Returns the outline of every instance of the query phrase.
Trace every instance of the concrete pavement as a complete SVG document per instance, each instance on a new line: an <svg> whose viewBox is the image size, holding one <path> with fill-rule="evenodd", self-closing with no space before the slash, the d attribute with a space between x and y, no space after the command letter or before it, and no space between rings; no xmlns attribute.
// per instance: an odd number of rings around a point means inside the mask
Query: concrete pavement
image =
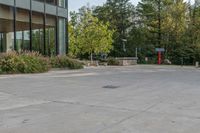
<svg viewBox="0 0 200 133"><path fill-rule="evenodd" d="M44 74L24 75L6 75L0 76L0 133L200 133L200 70L190 67L168 66L147 66L118 67L110 67L88 68L82 70L68 71L53 71Z"/></svg>

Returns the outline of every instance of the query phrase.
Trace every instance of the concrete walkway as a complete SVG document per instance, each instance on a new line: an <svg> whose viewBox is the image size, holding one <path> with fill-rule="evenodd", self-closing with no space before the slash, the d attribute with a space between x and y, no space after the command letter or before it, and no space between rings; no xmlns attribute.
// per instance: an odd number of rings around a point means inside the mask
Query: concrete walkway
<svg viewBox="0 0 200 133"><path fill-rule="evenodd" d="M0 133L200 133L200 70L190 67L168 66L132 66L130 67L109 67L87 68L83 70L67 71L53 71L44 74L24 75L6 75L0 76Z"/></svg>

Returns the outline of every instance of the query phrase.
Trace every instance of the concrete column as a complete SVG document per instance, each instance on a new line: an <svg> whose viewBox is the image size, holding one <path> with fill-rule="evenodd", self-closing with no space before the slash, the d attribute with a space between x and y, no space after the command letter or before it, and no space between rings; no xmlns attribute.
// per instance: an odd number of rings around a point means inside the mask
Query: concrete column
<svg viewBox="0 0 200 133"><path fill-rule="evenodd" d="M199 66L199 62L196 62L195 65L197 69Z"/></svg>
<svg viewBox="0 0 200 133"><path fill-rule="evenodd" d="M9 33L5 33L4 37L5 35L6 47L6 52L12 51L13 49L13 41L12 37L13 35L10 31Z"/></svg>
<svg viewBox="0 0 200 133"><path fill-rule="evenodd" d="M65 55L66 53L66 37L65 39L66 35L66 30L65 32L66 27L65 23L65 19L59 18L58 27L58 42L59 46L58 44L59 50L59 55Z"/></svg>

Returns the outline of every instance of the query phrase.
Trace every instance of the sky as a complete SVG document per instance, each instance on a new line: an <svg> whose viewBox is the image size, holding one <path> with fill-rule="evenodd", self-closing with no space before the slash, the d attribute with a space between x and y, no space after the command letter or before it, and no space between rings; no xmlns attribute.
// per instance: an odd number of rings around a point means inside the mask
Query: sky
<svg viewBox="0 0 200 133"><path fill-rule="evenodd" d="M85 5L87 5L88 2L90 6L97 5L101 5L107 1L105 0L68 0L69 2L69 10L72 11L76 11L81 7ZM134 5L138 5L136 4L141 0L130 0ZM193 2L194 2L194 0L190 0ZM184 0L187 1L189 0Z"/></svg>
<svg viewBox="0 0 200 133"><path fill-rule="evenodd" d="M69 2L69 10L72 11L76 11L81 7L85 5L87 5L88 2L90 6L97 5L101 5L107 1L105 0L68 0ZM141 0L131 0L131 2L133 2L136 6L137 4L137 3Z"/></svg>

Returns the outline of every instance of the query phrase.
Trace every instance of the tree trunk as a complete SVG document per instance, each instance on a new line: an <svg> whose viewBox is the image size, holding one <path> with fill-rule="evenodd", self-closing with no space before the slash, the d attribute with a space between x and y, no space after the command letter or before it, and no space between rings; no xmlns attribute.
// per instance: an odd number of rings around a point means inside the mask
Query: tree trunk
<svg viewBox="0 0 200 133"><path fill-rule="evenodd" d="M91 64L93 64L93 53L91 53L90 56Z"/></svg>

